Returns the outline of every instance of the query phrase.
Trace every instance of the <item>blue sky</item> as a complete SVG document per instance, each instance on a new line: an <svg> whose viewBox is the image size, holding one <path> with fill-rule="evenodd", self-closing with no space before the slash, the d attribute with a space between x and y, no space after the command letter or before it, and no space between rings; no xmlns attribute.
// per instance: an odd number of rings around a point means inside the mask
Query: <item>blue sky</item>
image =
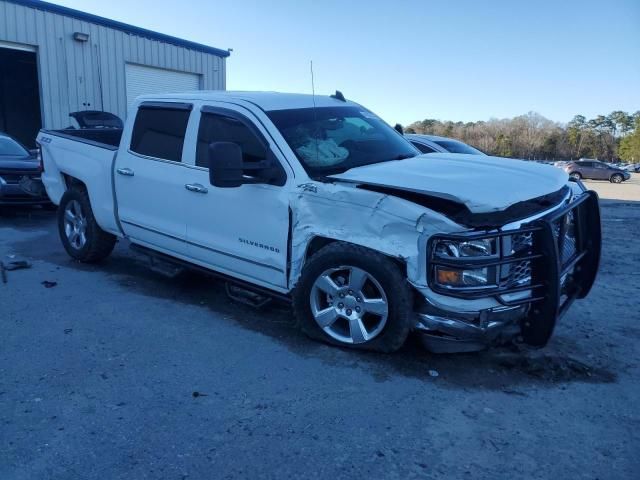
<svg viewBox="0 0 640 480"><path fill-rule="evenodd" d="M640 109L640 0L525 1L329 0L109 0L52 0L56 3L220 48L235 49L228 61L228 89L249 90L269 90L310 93L309 60L314 62L316 93L328 94L339 88L347 97L365 105L391 123L408 123L426 118L467 121L516 116L534 110L555 121L566 122L578 113L590 117L620 109L632 112Z"/></svg>

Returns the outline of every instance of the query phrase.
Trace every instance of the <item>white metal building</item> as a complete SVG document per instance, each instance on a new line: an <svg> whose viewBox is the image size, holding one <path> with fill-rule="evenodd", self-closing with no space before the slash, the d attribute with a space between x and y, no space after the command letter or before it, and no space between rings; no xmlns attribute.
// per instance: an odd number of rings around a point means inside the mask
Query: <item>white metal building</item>
<svg viewBox="0 0 640 480"><path fill-rule="evenodd" d="M31 146L39 128L64 128L70 125L69 113L81 110L102 110L114 113L124 119L128 107L136 96L149 93L164 93L203 89L210 90L225 89L226 74L225 61L230 52L125 24L39 0L0 0L0 131L5 131Z"/></svg>

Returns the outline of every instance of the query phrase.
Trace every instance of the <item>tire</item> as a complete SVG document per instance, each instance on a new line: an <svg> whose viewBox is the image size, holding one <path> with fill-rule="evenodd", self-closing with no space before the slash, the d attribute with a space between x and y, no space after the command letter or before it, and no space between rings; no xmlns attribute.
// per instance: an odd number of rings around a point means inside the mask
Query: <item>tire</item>
<svg viewBox="0 0 640 480"><path fill-rule="evenodd" d="M326 246L312 256L304 267L301 277L292 295L294 312L301 330L311 338L337 346L388 353L398 350L404 343L415 322L413 316L413 298L412 291L400 267L386 256L363 247L340 242L336 242ZM324 321L324 328L319 324Z"/></svg>
<svg viewBox="0 0 640 480"><path fill-rule="evenodd" d="M572 172L571 174L570 172L570 177L576 179L576 180L580 180L582 179L582 175L578 172Z"/></svg>
<svg viewBox="0 0 640 480"><path fill-rule="evenodd" d="M624 179L622 175L620 174L613 174L610 178L610 182L613 183L622 183Z"/></svg>
<svg viewBox="0 0 640 480"><path fill-rule="evenodd" d="M63 245L69 256L84 263L96 263L107 257L112 251L116 242L116 237L102 230L98 225L94 217L87 192L83 189L71 189L66 191L60 202L57 217L59 234Z"/></svg>

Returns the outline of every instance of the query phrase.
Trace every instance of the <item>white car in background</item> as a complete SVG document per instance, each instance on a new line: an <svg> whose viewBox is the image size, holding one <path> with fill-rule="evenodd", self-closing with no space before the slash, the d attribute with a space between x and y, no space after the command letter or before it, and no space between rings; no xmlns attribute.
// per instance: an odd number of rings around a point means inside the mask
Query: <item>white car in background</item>
<svg viewBox="0 0 640 480"><path fill-rule="evenodd" d="M450 138L431 135L411 134L406 134L405 137L417 148L423 153L433 153L437 152L442 153L456 153L478 155L486 155L485 153L458 140Z"/></svg>

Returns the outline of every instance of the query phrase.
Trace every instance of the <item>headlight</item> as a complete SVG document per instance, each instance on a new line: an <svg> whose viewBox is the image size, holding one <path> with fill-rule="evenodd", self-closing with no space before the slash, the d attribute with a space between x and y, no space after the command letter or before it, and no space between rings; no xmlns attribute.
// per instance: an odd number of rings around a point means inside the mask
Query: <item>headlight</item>
<svg viewBox="0 0 640 480"><path fill-rule="evenodd" d="M450 264L467 264L479 259L488 260L499 257L499 243L495 237L485 239L463 240L436 240L432 247L433 256ZM456 289L491 287L496 287L496 275L497 267L469 268L468 264L463 268L457 268L451 265L445 266L439 265L433 270L434 279L437 285L445 288Z"/></svg>
<svg viewBox="0 0 640 480"><path fill-rule="evenodd" d="M490 257L497 254L497 243L494 237L489 239L481 239L465 241L439 240L434 244L435 255L441 258L458 258L481 257Z"/></svg>

